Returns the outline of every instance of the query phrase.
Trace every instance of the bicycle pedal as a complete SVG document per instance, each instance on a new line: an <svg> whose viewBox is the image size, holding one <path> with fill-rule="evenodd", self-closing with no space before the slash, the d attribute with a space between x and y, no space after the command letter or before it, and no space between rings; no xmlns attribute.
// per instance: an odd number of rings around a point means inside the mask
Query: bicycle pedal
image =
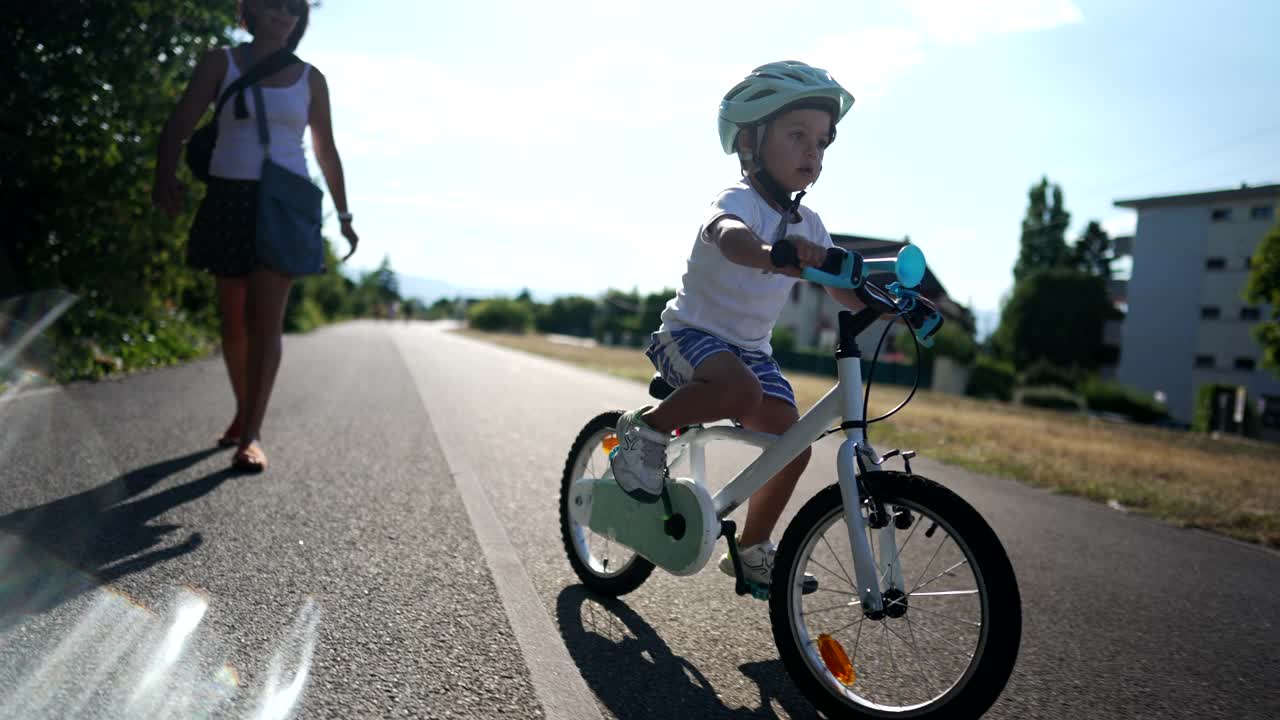
<svg viewBox="0 0 1280 720"><path fill-rule="evenodd" d="M760 584L750 581L745 581L750 595L756 599L767 601L770 595L770 590L769 586Z"/></svg>

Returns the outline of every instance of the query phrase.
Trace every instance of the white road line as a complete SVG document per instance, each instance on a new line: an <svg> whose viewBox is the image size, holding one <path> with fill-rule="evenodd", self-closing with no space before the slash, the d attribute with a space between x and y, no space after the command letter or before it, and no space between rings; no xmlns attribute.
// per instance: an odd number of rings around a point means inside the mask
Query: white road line
<svg viewBox="0 0 1280 720"><path fill-rule="evenodd" d="M520 647L540 704L549 720L569 720L602 718L596 701L571 658L552 620L542 605L526 572L485 494L483 483L474 474L461 442L449 425L431 427L438 440L497 588L507 616ZM428 407L425 385L408 362L403 333L389 333L409 372L424 408Z"/></svg>

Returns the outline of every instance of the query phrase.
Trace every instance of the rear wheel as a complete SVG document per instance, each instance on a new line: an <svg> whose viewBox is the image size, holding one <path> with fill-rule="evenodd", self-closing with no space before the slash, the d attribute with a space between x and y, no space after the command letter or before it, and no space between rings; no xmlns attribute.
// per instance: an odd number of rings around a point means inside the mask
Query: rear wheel
<svg viewBox="0 0 1280 720"><path fill-rule="evenodd" d="M560 496L560 518L563 542L570 564L581 581L590 589L603 595L618 596L631 592L641 585L653 571L654 565L628 548L594 532L588 527L575 521L570 506L573 484L583 478L612 477L607 454L616 444L615 427L622 414L619 410L601 414L587 423L574 442L565 463Z"/></svg>
<svg viewBox="0 0 1280 720"><path fill-rule="evenodd" d="M860 603L840 488L833 484L808 501L788 527L777 553L770 604L771 620L780 655L794 681L817 707L830 718L945 718L956 720L981 717L1002 692L1016 661L1021 631L1020 598L1013 569L996 535L974 509L951 491L923 477L895 472L873 472L860 477L869 497L858 511L867 519L873 508L882 509L889 528L867 530L884 598L885 611L867 616ZM819 592L806 596L801 593L801 580L807 572L819 577ZM897 588L890 588L893 575L902 578Z"/></svg>

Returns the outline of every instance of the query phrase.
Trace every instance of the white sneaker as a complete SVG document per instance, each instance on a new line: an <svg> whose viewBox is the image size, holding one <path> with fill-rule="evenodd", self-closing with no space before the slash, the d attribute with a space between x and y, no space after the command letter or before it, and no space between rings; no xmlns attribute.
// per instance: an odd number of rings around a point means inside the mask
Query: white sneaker
<svg viewBox="0 0 1280 720"><path fill-rule="evenodd" d="M627 495L644 502L654 502L659 499L667 477L666 451L671 436L656 431L641 419L639 415L651 409L647 406L624 414L619 420L616 427L618 446L611 451L609 457L615 480Z"/></svg>
<svg viewBox="0 0 1280 720"><path fill-rule="evenodd" d="M771 541L765 541L754 545L738 548L740 558L745 579L756 584L767 586L771 584L776 549ZM733 561L727 551L722 557L719 563L720 570L729 576L736 577Z"/></svg>
<svg viewBox="0 0 1280 720"><path fill-rule="evenodd" d="M771 585L776 549L771 541L766 541L750 546L738 548L745 580L760 586L767 587ZM719 569L726 574L736 578L733 561L729 553L725 553L719 563ZM818 590L818 580L813 576L806 573L802 585L802 594L809 594Z"/></svg>

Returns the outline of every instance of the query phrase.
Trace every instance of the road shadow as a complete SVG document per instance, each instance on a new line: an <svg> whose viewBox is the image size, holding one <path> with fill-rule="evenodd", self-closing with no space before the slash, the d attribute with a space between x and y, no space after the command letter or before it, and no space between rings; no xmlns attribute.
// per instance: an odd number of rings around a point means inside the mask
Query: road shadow
<svg viewBox="0 0 1280 720"><path fill-rule="evenodd" d="M46 612L87 591L197 549L204 540L199 533L191 533L179 544L157 547L181 525L151 522L172 508L205 495L236 474L228 468L137 500L128 501L219 451L206 449L136 469L90 490L0 517L0 631L12 625L24 615Z"/></svg>
<svg viewBox="0 0 1280 720"><path fill-rule="evenodd" d="M815 718L819 715L793 685L780 659L739 665L743 675L758 686L760 701L758 708L727 707L706 677L685 658L675 655L657 632L623 601L590 593L583 585L566 587L557 597L556 612L560 632L571 657L594 694L619 720L662 718L732 718L738 720L762 720L780 718L773 706L778 705L789 718Z"/></svg>

